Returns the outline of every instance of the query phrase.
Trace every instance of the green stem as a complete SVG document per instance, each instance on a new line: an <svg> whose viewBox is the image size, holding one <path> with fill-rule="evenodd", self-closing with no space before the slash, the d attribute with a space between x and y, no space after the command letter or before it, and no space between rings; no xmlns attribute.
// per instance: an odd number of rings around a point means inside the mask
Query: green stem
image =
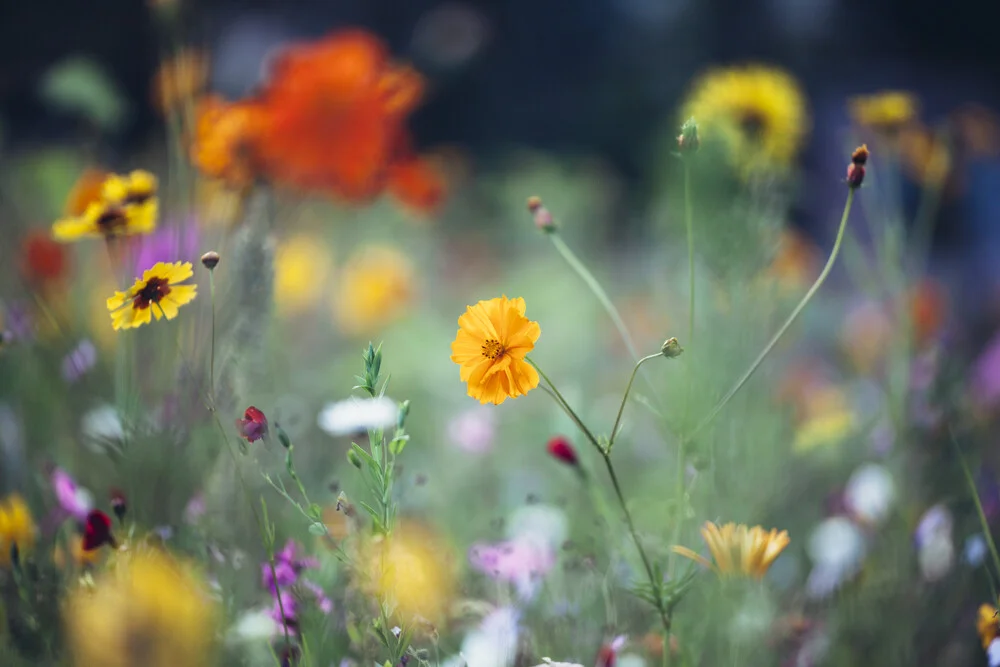
<svg viewBox="0 0 1000 667"><path fill-rule="evenodd" d="M689 275L689 301L688 344L692 342L694 338L695 316L695 266L693 220L693 209L691 193L691 186L690 167L685 160L684 165L684 201L686 234L687 240Z"/></svg>
<svg viewBox="0 0 1000 667"><path fill-rule="evenodd" d="M570 406L551 380L537 364L531 359L526 356L526 361L532 365L546 383L557 403L566 413L577 426L589 441L603 456L605 452L598 440Z"/></svg>
<svg viewBox="0 0 1000 667"><path fill-rule="evenodd" d="M997 550L979 495L975 482L962 454L953 430L949 427L949 434L951 442L954 447L955 451L976 507L982 530L994 562L997 572L1000 572L1000 555Z"/></svg>
<svg viewBox="0 0 1000 667"><path fill-rule="evenodd" d="M834 246L826 264L819 276L789 316L744 373L705 417L698 424L687 439L689 441L715 418L733 397L751 377L779 341L795 321L825 281L829 274L839 253L855 193L853 188L849 190Z"/></svg>
<svg viewBox="0 0 1000 667"><path fill-rule="evenodd" d="M625 406L627 402L633 384L638 371L642 364L650 360L657 358L662 357L662 353L656 353L641 358L635 364L626 387L614 424L609 436L609 441L607 447L607 452L610 453L617 435ZM546 378L546 382L552 383Z"/></svg>
<svg viewBox="0 0 1000 667"><path fill-rule="evenodd" d="M214 269L210 269L209 274L211 302L211 331L210 364L210 393L213 405L215 400L214 383L215 356L216 334L216 300L214 280Z"/></svg>

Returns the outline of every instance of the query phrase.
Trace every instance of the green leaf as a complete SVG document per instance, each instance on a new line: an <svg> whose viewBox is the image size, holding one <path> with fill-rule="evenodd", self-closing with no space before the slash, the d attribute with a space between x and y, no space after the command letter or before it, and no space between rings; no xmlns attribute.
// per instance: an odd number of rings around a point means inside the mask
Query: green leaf
<svg viewBox="0 0 1000 667"><path fill-rule="evenodd" d="M321 523L316 523L310 524L309 529L310 534L317 536L324 536L327 532L326 527Z"/></svg>
<svg viewBox="0 0 1000 667"><path fill-rule="evenodd" d="M395 456L397 456L401 454L409 440L409 436L404 434L405 435L396 435L390 443L389 448L391 453Z"/></svg>
<svg viewBox="0 0 1000 667"><path fill-rule="evenodd" d="M309 510L309 515L318 521L320 521L322 517L322 508L316 503L311 503Z"/></svg>

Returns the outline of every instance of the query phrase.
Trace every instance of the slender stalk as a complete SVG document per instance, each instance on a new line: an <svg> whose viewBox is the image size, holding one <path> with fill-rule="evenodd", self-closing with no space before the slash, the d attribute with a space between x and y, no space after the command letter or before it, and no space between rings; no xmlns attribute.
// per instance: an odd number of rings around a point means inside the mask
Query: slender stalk
<svg viewBox="0 0 1000 667"><path fill-rule="evenodd" d="M209 274L211 305L211 333L210 356L210 394L214 405L215 396L214 387L215 354L216 338L216 297L214 281L214 269L210 269Z"/></svg>
<svg viewBox="0 0 1000 667"><path fill-rule="evenodd" d="M614 424L609 436L609 440L606 450L610 454L611 450L618 432L624 409L631 391L632 386L638 371L642 364L650 360L657 358L662 357L662 353L656 353L641 358L635 364L626 387Z"/></svg>
<svg viewBox="0 0 1000 667"><path fill-rule="evenodd" d="M604 454L604 449L600 444L598 440L570 406L551 380L537 364L530 358L525 359L532 365L546 383L557 403L566 413L577 426L589 441L603 456Z"/></svg>
<svg viewBox="0 0 1000 667"><path fill-rule="evenodd" d="M823 284L828 276L839 253L854 197L854 189L850 189L846 201L834 246L826 264L819 276L782 325L743 374L706 416L701 420L688 437L688 442L692 438L713 420L733 397L745 384L759 367L767 356L795 321Z"/></svg>
<svg viewBox="0 0 1000 667"><path fill-rule="evenodd" d="M950 440L954 448L976 507L982 530L994 562L997 572L1000 572L1000 556L992 536L991 530L980 499L977 487L962 453L952 428L949 425L949 432Z"/></svg>
<svg viewBox="0 0 1000 667"><path fill-rule="evenodd" d="M689 279L689 302L688 345L694 340L695 314L695 267L693 221L693 207L691 193L691 182L690 167L687 161L684 161L684 199L685 221L688 255Z"/></svg>
<svg viewBox="0 0 1000 667"><path fill-rule="evenodd" d="M633 360L638 360L639 356L628 330L620 314L598 281L583 263L562 239L558 232L553 232L548 235L556 249L565 260L576 272L592 291L606 311L622 338Z"/></svg>

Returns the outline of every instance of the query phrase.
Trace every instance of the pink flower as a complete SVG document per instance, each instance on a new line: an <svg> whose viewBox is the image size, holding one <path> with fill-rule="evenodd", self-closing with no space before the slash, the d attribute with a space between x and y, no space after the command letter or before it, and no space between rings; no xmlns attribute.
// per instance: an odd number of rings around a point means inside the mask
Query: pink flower
<svg viewBox="0 0 1000 667"><path fill-rule="evenodd" d="M495 411L479 407L462 412L448 424L448 433L450 441L463 451L473 454L483 454L491 449L496 431L496 422Z"/></svg>
<svg viewBox="0 0 1000 667"><path fill-rule="evenodd" d="M90 493L84 489L79 487L70 475L60 468L54 468L51 473L50 478L57 501L61 509L74 518L81 522L85 521L93 505L93 499Z"/></svg>
<svg viewBox="0 0 1000 667"><path fill-rule="evenodd" d="M521 599L530 599L536 591L542 577L550 571L555 563L555 553L551 546L545 541L526 535L493 544L485 543L474 544L469 551L469 561L474 568L497 580L509 582L515 585Z"/></svg>
<svg viewBox="0 0 1000 667"><path fill-rule="evenodd" d="M240 435L250 443L252 443L266 437L268 430L268 422L266 417L263 412L253 406L249 406L245 411L244 418L235 422Z"/></svg>

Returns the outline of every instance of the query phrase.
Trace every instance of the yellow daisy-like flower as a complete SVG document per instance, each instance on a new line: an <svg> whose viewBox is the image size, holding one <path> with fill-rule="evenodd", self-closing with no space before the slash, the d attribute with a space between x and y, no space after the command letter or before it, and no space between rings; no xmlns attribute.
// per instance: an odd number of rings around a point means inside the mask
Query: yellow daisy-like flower
<svg viewBox="0 0 1000 667"><path fill-rule="evenodd" d="M66 607L66 621L71 656L76 666L133 667L138 664L147 667L203 667L212 664L217 618L216 606L203 581L188 567L160 550L144 550L129 558L118 560L114 569L106 572L92 588L80 588L71 597Z"/></svg>
<svg viewBox="0 0 1000 667"><path fill-rule="evenodd" d="M334 304L335 319L341 330L350 335L355 335L371 333L398 317L413 297L413 268L406 256L392 247L370 246L359 250L348 260L341 272Z"/></svg>
<svg viewBox="0 0 1000 667"><path fill-rule="evenodd" d="M540 335L540 324L525 317L526 304L523 298L509 299L503 296L467 307L467 311L458 320L459 329L451 347L452 353L451 360L460 365L460 379L468 384L468 394L482 403L502 404L508 397L516 398L536 387L539 382L539 374L525 359Z"/></svg>
<svg viewBox="0 0 1000 667"><path fill-rule="evenodd" d="M141 279L137 279L131 288L124 292L118 291L107 300L107 307L111 314L114 330L134 328L150 322L153 315L158 320L165 316L168 320L176 317L179 307L191 302L196 296L197 285L179 284L193 276L192 263L184 262L169 263L159 262L151 268L145 271Z"/></svg>
<svg viewBox="0 0 1000 667"><path fill-rule="evenodd" d="M35 542L36 528L31 512L24 500L16 493L0 501L0 566L9 566L11 562L12 547L16 544L20 553L25 553L33 547Z"/></svg>
<svg viewBox="0 0 1000 667"><path fill-rule="evenodd" d="M897 129L917 117L919 106L917 99L913 94L903 91L884 91L872 95L852 97L848 102L850 114L854 121L860 125L875 129L886 130Z"/></svg>
<svg viewBox="0 0 1000 667"><path fill-rule="evenodd" d="M732 576L743 576L762 579L771 565L790 542L787 532L774 529L766 531L760 526L749 527L744 524L727 523L721 527L711 522L706 522L702 528L701 533L714 562L710 562L702 556L683 546L673 546L673 552L691 559L713 570L719 577Z"/></svg>
<svg viewBox="0 0 1000 667"><path fill-rule="evenodd" d="M810 128L810 121L805 98L796 80L784 70L760 65L745 66L711 70L697 80L682 107L682 117L696 119L703 144L719 141L726 146L732 164L744 175L761 167L787 167L792 163Z"/></svg>
<svg viewBox="0 0 1000 667"><path fill-rule="evenodd" d="M977 619L977 631L981 639L983 648L987 649L994 639L1000 636L1000 618L997 607L989 604L982 604L979 609Z"/></svg>
<svg viewBox="0 0 1000 667"><path fill-rule="evenodd" d="M129 235L151 233L156 227L158 213L157 178L149 172L137 170L126 176L112 174L103 181L99 198L88 203L82 213L61 219L55 222L52 228L53 237L58 241L69 242L83 238L94 237L106 239Z"/></svg>

